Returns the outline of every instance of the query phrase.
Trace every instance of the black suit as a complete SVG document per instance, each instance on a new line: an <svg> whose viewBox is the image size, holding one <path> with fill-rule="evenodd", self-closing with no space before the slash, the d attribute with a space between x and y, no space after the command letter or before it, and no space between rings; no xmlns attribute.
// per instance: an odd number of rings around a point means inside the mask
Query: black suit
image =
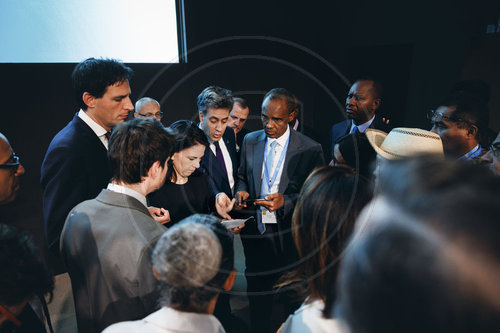
<svg viewBox="0 0 500 333"><path fill-rule="evenodd" d="M287 270L286 266L297 259L296 251L291 236L291 219L300 190L305 180L315 168L324 164L324 156L320 144L300 133L290 129L290 139L284 162L278 190L284 197L284 205L276 211L277 224L266 225L266 230L275 232L274 236L268 233L261 235L257 228L256 223L249 223L242 231L242 239L244 247L246 260L246 273L250 305L251 322L254 331L267 332L271 326L269 321L271 316L272 300L273 295L261 296L253 296L252 293L259 292L269 292L279 276ZM249 193L251 198L257 198L260 194L265 146L267 138L263 129L246 135L241 151L241 164L238 171L238 181L236 191L244 191ZM278 271L274 273L265 273L273 270ZM278 327L271 327L274 331Z"/></svg>
<svg viewBox="0 0 500 333"><path fill-rule="evenodd" d="M223 192L227 194L230 199L233 196L229 182L228 174L223 169L212 150L208 146L201 160L200 170L207 175L209 185L213 197L218 193ZM223 140L231 158L231 160L233 171L233 178L236 183L237 169L238 165L235 141L235 137L233 129L231 127L227 126L221 140Z"/></svg>
<svg viewBox="0 0 500 333"><path fill-rule="evenodd" d="M43 191L43 212L46 236L49 247L52 253L59 254L59 238L68 213L78 204L86 200L95 198L103 188L105 188L110 179L111 175L106 149L102 142L92 129L76 114L72 121L56 135L50 144L41 167L41 184Z"/></svg>
<svg viewBox="0 0 500 333"><path fill-rule="evenodd" d="M351 129L352 121L350 118L341 122L334 124L331 129L331 152L330 157L333 158L333 154L334 146L337 140L345 135L349 134ZM382 121L382 117L375 115L374 121L370 124L369 128L381 130L387 133L392 129L389 125Z"/></svg>

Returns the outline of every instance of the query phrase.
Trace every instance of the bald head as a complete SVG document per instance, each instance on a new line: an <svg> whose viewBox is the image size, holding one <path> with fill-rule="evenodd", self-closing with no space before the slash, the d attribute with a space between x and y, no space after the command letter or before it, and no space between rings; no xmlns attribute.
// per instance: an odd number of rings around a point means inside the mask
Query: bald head
<svg viewBox="0 0 500 333"><path fill-rule="evenodd" d="M162 115L159 102L152 98L148 97L143 97L136 102L135 106L135 110L134 117L145 117L149 118L154 117L159 120L162 120Z"/></svg>
<svg viewBox="0 0 500 333"><path fill-rule="evenodd" d="M16 156L15 156L8 140L1 132L0 135L0 205L13 201L19 189L19 177L24 173L24 169Z"/></svg>

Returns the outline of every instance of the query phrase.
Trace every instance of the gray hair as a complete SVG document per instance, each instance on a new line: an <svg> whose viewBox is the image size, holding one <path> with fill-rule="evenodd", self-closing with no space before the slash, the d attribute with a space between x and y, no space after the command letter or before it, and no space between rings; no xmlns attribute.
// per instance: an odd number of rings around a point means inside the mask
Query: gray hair
<svg viewBox="0 0 500 333"><path fill-rule="evenodd" d="M232 236L216 217L198 214L187 218L166 231L157 242L152 257L152 262L161 284L162 304L178 310L192 312L204 312L209 302L220 292L223 285L234 265L234 258Z"/></svg>

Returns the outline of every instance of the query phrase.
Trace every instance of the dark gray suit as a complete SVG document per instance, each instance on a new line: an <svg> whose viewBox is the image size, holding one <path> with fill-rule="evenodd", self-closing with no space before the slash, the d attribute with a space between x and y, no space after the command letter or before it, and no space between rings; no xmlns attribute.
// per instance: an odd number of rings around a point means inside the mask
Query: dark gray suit
<svg viewBox="0 0 500 333"><path fill-rule="evenodd" d="M65 223L61 236L61 252L72 282L79 332L100 332L109 325L120 321L141 319L155 310L158 295L155 291L156 281L152 273L151 254L157 240L166 229L152 218L144 205L133 197L103 189L95 199L82 202L71 211Z"/></svg>
<svg viewBox="0 0 500 333"><path fill-rule="evenodd" d="M255 297L250 294L254 292L270 291L278 276L286 270L286 266L297 258L296 251L291 236L291 218L301 188L305 180L315 168L324 164L324 156L320 144L298 132L290 129L290 139L284 162L278 190L285 198L284 206L276 211L278 225L267 225L266 233L262 236L257 228L256 223L249 223L243 230L241 235L246 257L246 273L250 305L250 314L253 331L260 332L268 332L270 325L269 320L271 316L272 295ZM241 157L236 191L245 191L249 193L251 198L258 198L260 193L266 137L264 130L260 130L246 135L241 148ZM275 273L266 273L273 270Z"/></svg>

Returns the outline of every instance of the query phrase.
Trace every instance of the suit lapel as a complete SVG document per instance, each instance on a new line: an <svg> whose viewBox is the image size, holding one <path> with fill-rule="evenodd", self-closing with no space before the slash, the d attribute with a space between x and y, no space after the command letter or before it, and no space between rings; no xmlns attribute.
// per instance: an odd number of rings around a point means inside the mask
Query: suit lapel
<svg viewBox="0 0 500 333"><path fill-rule="evenodd" d="M255 187L254 189L256 196L260 195L260 191L262 178L262 170L266 140L266 136L263 130L262 132L256 140L253 146L253 151L252 158L253 166L252 166L254 182L253 182Z"/></svg>
<svg viewBox="0 0 500 333"><path fill-rule="evenodd" d="M298 139L296 131L290 130L290 139L284 162L283 169L280 179L279 187L278 192L280 193L284 193L284 191L287 187L290 179L289 179L288 175L293 175L299 159L293 158L297 151L299 151L301 147L300 142Z"/></svg>

